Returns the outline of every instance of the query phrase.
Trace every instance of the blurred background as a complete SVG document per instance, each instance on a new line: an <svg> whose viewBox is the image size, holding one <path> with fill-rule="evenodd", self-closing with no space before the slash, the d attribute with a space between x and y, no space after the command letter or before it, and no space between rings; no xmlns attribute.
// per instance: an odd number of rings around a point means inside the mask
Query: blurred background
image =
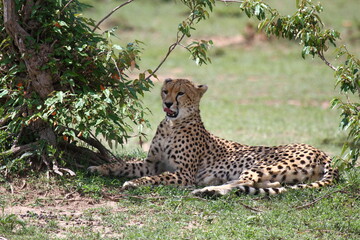
<svg viewBox="0 0 360 240"><path fill-rule="evenodd" d="M195 26L196 29L190 39L184 39L184 43L189 43L193 40L213 40L214 46L208 51L213 64L197 66L186 50L179 47L173 52L157 74L160 80L154 80L154 88L146 94L143 100L144 104L150 111L148 117L152 127L142 130L148 135L147 139L135 137L123 148L115 144L111 148L120 155L129 152L141 152L147 149L158 124L165 116L162 110L160 94L161 81L167 78L187 78L201 84L207 84L209 88L201 103L202 118L207 129L218 136L250 145L275 145L296 142L307 143L322 149L332 155L340 154L342 145L347 136L339 130L339 110L329 108L332 97L339 96L339 90L334 87L335 83L334 72L320 60L309 56L304 60L301 56L302 47L295 41L291 41L268 37L256 29L257 23L254 19L248 19L246 15L239 10L239 4L217 2L216 6L208 19ZM135 40L144 41L142 59L139 64L142 71L155 68L163 58L169 47L176 39L177 26L188 14L186 7L178 1L168 0L136 0L119 10L99 26L102 32L116 27L113 41L122 46ZM327 28L333 28L341 33L342 41L338 45L346 43L348 49L359 57L360 43L359 0L333 0L331 1L321 1L325 10L320 16ZM82 1L92 6L83 13L98 22L114 8L125 1L101 0L87 0ZM296 10L295 1L272 0L269 4L283 14L291 14ZM333 48L326 53L331 61L335 55ZM138 72L134 71L128 74L136 76Z"/></svg>

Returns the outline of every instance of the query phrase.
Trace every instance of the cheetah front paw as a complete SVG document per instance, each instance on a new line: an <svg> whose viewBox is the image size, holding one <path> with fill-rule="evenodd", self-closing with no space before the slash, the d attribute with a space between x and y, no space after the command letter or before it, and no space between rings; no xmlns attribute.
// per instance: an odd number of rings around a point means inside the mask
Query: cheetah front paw
<svg viewBox="0 0 360 240"><path fill-rule="evenodd" d="M202 197L217 197L222 196L227 194L231 189L223 188L220 186L210 186L204 188L195 190L191 192L191 194Z"/></svg>

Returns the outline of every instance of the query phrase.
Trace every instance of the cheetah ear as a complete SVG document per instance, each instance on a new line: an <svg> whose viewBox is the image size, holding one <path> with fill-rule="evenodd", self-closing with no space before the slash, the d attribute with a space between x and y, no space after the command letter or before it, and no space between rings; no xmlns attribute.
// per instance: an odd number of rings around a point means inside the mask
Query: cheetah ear
<svg viewBox="0 0 360 240"><path fill-rule="evenodd" d="M165 83L168 83L174 81L170 78L166 78L168 79L165 79Z"/></svg>
<svg viewBox="0 0 360 240"><path fill-rule="evenodd" d="M207 85L199 85L198 84L197 89L200 94L200 96L204 96L203 95L207 90L208 89Z"/></svg>

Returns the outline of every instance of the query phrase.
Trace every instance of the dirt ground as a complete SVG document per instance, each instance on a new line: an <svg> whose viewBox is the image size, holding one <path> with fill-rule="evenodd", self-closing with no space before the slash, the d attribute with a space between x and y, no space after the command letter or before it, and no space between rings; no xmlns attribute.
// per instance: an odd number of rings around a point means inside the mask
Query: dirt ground
<svg viewBox="0 0 360 240"><path fill-rule="evenodd" d="M3 207L2 215L6 215L15 214L20 219L26 222L27 227L29 225L43 228L50 227L52 222L56 227L50 231L57 237L65 237L64 233L71 229L85 227L91 227L92 231L101 233L102 237L111 235L111 229L103 224L101 220L100 211L95 209L105 209L114 213L126 210L118 207L116 201L109 196L101 199L95 199L83 196L77 192L71 192L52 186L47 190L33 188L28 186L24 180L17 183L6 186L0 185L1 201ZM2 240L1 235L0 240Z"/></svg>

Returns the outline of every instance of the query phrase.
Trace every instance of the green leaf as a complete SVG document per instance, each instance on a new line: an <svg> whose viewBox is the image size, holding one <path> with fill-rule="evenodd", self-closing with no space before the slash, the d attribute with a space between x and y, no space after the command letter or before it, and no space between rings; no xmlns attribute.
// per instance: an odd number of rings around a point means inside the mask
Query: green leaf
<svg viewBox="0 0 360 240"><path fill-rule="evenodd" d="M86 101L82 98L80 98L75 104L75 108L82 108L84 106L85 102Z"/></svg>
<svg viewBox="0 0 360 240"><path fill-rule="evenodd" d="M6 89L5 89L1 91L0 94L0 98L4 97L4 96L8 95L9 91Z"/></svg>
<svg viewBox="0 0 360 240"><path fill-rule="evenodd" d="M63 103L63 98L64 100L65 93L61 91L58 91L56 94L57 98L60 103Z"/></svg>

